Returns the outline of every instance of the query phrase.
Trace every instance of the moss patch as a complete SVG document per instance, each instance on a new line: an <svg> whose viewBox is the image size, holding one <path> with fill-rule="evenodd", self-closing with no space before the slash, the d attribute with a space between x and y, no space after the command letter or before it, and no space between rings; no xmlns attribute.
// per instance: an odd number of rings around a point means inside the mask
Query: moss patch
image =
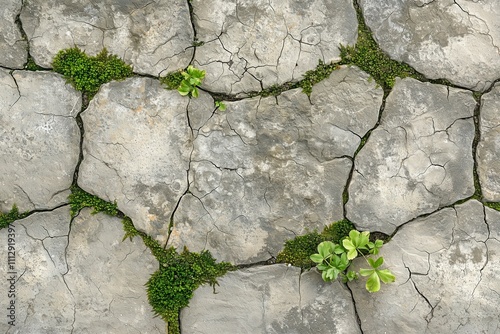
<svg viewBox="0 0 500 334"><path fill-rule="evenodd" d="M122 80L132 75L132 67L124 62L115 55L108 54L107 50L103 49L98 55L91 57L77 47L59 51L54 59L52 64L54 71L63 75L66 80L70 83L78 90L87 93L92 96L96 93L102 84L115 80Z"/></svg>
<svg viewBox="0 0 500 334"><path fill-rule="evenodd" d="M358 4L355 1L355 5L358 21L358 39L355 46L340 46L341 56L341 64L352 64L357 66L372 76L378 84L386 90L391 89L394 85L396 77L404 78L411 77L421 80L425 78L407 64L393 60L386 54L382 51L373 38L370 30L366 25Z"/></svg>
<svg viewBox="0 0 500 334"><path fill-rule="evenodd" d="M17 220L22 219L28 216L27 212L23 213L19 213L19 211L16 205L14 204L9 212L5 213L0 213L0 229L6 228L7 226Z"/></svg>
<svg viewBox="0 0 500 334"><path fill-rule="evenodd" d="M182 70L178 70L178 71L168 73L165 77L162 77L159 79L161 84L162 84L167 87L166 88L170 90L174 90L178 89L181 83L184 78L182 74Z"/></svg>
<svg viewBox="0 0 500 334"><path fill-rule="evenodd" d="M116 202L112 203L107 202L94 195L89 194L77 186L73 186L71 189L71 193L69 196L70 212L72 217L76 216L82 209L88 207L93 208L92 214L95 214L101 212L105 213L111 216L115 216L118 214L118 210Z"/></svg>
<svg viewBox="0 0 500 334"><path fill-rule="evenodd" d="M486 202L488 203L484 203L484 205L495 210L500 211L500 203L498 202Z"/></svg>

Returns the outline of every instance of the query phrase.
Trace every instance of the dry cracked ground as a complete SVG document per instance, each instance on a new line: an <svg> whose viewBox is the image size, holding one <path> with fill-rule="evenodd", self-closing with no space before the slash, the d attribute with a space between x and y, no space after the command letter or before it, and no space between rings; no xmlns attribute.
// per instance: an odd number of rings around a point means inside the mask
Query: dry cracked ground
<svg viewBox="0 0 500 334"><path fill-rule="evenodd" d="M211 286L199 288L180 318L183 333L499 333L500 273L500 213L484 204L500 201L500 3L496 0L360 0L354 4L349 0L157 0L113 1L2 0L0 14L0 211L8 212L14 204L31 215L10 225L16 235L16 325L9 325L7 315L10 270L7 264L7 229L1 230L1 331L5 333L165 333L165 322L153 317L143 285L159 264L139 238L124 242L120 220L85 210L71 220L68 199L72 183L109 202L115 201L121 211L132 219L136 227L167 246L187 246L191 251L209 250L219 260L248 266L221 277L215 295ZM397 281L373 295L365 291L362 283L323 283L319 274L284 264L263 265L278 254L286 240L344 218L351 220L359 230L380 231L392 237L382 250L387 266L397 275ZM354 66L342 66L313 88L310 98L297 88L273 97L249 97L250 93L302 79L321 60L327 63L340 61L339 45L355 45L358 34L357 5L380 48L392 58L409 64L427 79L397 79L392 91L383 91L367 73ZM57 51L76 45L94 55L104 47L134 66L134 77L105 85L87 105L81 94L50 68ZM157 77L192 64L208 73L198 99L190 99L162 88ZM226 96L227 111L215 109L213 96ZM25 71L28 57L46 70Z"/></svg>

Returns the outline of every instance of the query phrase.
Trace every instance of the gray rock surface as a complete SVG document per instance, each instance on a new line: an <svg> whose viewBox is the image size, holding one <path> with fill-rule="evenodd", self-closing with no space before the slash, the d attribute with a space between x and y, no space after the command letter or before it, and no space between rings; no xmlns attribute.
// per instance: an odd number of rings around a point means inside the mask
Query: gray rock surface
<svg viewBox="0 0 500 334"><path fill-rule="evenodd" d="M50 69L52 60L61 49L77 46L92 54L98 53L105 47L109 52L116 54L134 67L134 72L156 76L163 72L173 71L187 66L192 57L193 32L187 2L183 0L155 1L144 0L130 1L115 1L101 0L93 1L79 0L75 1L41 0L29 0L23 7L21 14L22 23L30 44L30 52L37 64Z"/></svg>
<svg viewBox="0 0 500 334"><path fill-rule="evenodd" d="M70 225L69 207L63 207L50 212L36 213L11 225L14 230L16 251L14 267L0 266L0 272L5 279L12 270L17 280L15 284L16 326L8 326L4 320L0 324L1 333L98 333L164 333L164 323L157 318L153 318L143 285L156 268L157 263L138 237L132 242L121 242L123 231L119 219L100 215L92 216L89 209L84 210ZM5 310L10 299L5 296L0 302L1 307ZM2 245L7 245L7 232L0 235ZM1 284L2 291L8 291L6 278Z"/></svg>
<svg viewBox="0 0 500 334"><path fill-rule="evenodd" d="M114 82L104 85L93 99L82 115L85 130L83 148L84 159L81 163L78 184L85 190L111 202L116 201L120 209L134 221L136 227L165 242L168 231L170 217L180 198L187 189L187 172L189 168L189 156L192 149L192 136L187 117L187 109L190 100L179 95L177 91L169 91L160 86L158 81L146 78L133 78L119 82Z"/></svg>
<svg viewBox="0 0 500 334"><path fill-rule="evenodd" d="M408 63L427 77L434 79L445 78L457 85L477 90L485 90L495 80L500 78L500 24L498 18L500 14L500 3L496 0L446 0L440 1L418 0L359 0L367 24L373 32L376 40L382 49L394 59Z"/></svg>
<svg viewBox="0 0 500 334"><path fill-rule="evenodd" d="M350 0L277 1L273 0L241 1L232 0L193 0L192 4L194 12L194 22L198 40L205 43L197 49L194 64L208 72L203 86L213 91L235 94L259 90L293 80L299 80L305 72L316 68L319 59L327 63L340 60L338 45L355 44L357 36L357 26L356 13Z"/></svg>
<svg viewBox="0 0 500 334"><path fill-rule="evenodd" d="M448 205L470 196L474 193L472 147L475 131L472 117L474 112L475 102L470 92L428 83L421 83L413 79L396 80L396 85L387 99L380 126L375 129L355 159L355 168L349 190L349 200L346 206L347 216L358 228L365 230L378 231L390 234L400 225L420 215L432 212L440 207Z"/></svg>
<svg viewBox="0 0 500 334"><path fill-rule="evenodd" d="M2 32L0 35L0 66L11 68L23 68L23 67L27 60L27 49L28 43L23 38L20 30L16 22L16 18L20 13L22 4L22 0L3 0L0 10L0 31Z"/></svg>
<svg viewBox="0 0 500 334"><path fill-rule="evenodd" d="M322 229L325 225L343 218L342 194L352 166L349 157L353 155L363 135L375 125L382 97L381 88L376 89L374 83L369 83L367 75L355 68L345 67L332 73L331 77L314 89L311 98L313 105L299 89L286 92L275 98L256 98L227 103L228 110L224 112L217 111L198 129L191 158L189 177L190 193L182 198L174 219L175 225L169 242L176 247L186 246L193 251L209 249L216 258L235 263L246 263L267 260L272 255L276 255L285 240L308 229Z"/></svg>
<svg viewBox="0 0 500 334"><path fill-rule="evenodd" d="M206 334L231 333L251 334L256 333L305 333L360 333L354 314L354 307L348 290L339 283L324 283L317 272L312 271L301 274L300 269L283 265L273 265L245 269L229 273L219 279L219 286L214 289L209 286L203 286L197 290L189 306L181 312L181 331L186 334L202 333Z"/></svg>
<svg viewBox="0 0 500 334"><path fill-rule="evenodd" d="M481 100L480 127L481 138L478 144L477 151L477 168L483 196L485 200L495 202L500 202L500 86L498 83L491 92L483 95Z"/></svg>
<svg viewBox="0 0 500 334"><path fill-rule="evenodd" d="M79 154L80 133L75 118L81 107L81 94L65 83L64 79L57 74L46 72L37 72L15 71L11 73L0 68L0 212L9 211L13 204L17 204L20 211L51 208L66 202Z"/></svg>
<svg viewBox="0 0 500 334"><path fill-rule="evenodd" d="M364 288L364 281L350 282L364 334L379 333L382 329L388 333L494 333L499 330L498 309L500 285L498 278L500 257L498 235L500 219L500 212L487 209L486 217L481 203L473 200L451 208L446 208L425 218L418 219L402 227L389 243L383 247L380 255L384 256L385 264L397 276L397 281L389 286L383 285L379 293L369 294ZM361 259L356 259L356 267L366 267Z"/></svg>

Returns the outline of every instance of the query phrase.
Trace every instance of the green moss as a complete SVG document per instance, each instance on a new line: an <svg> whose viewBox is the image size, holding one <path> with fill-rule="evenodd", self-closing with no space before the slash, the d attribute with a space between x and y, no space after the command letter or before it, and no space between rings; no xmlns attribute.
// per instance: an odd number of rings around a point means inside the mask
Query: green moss
<svg viewBox="0 0 500 334"><path fill-rule="evenodd" d="M17 220L25 218L28 214L27 212L23 213L19 213L19 211L16 205L14 203L11 210L7 213L1 213L0 211L0 229L2 229L6 227L10 224Z"/></svg>
<svg viewBox="0 0 500 334"><path fill-rule="evenodd" d="M93 57L86 55L85 52L76 47L59 51L52 63L54 71L59 73L78 90L94 95L102 84L115 80L121 80L132 75L132 67L124 62L115 55L108 54L107 50L103 49L99 54Z"/></svg>
<svg viewBox="0 0 500 334"><path fill-rule="evenodd" d="M321 234L313 232L302 235L286 241L284 248L278 255L276 261L279 263L288 263L303 269L309 269L317 264L310 260L310 255L317 253L317 245L323 241L331 241L338 243L345 237L347 236L352 229L355 229L353 224L345 219L331 224L326 227Z"/></svg>
<svg viewBox="0 0 500 334"><path fill-rule="evenodd" d="M359 6L355 2L358 20L358 39L355 46L340 46L341 55L341 64L352 64L357 66L372 76L380 86L386 89L391 89L394 85L396 77L404 78L411 77L418 79L424 79L424 77L407 64L393 60L381 50L373 38L370 30L366 25Z"/></svg>
<svg viewBox="0 0 500 334"><path fill-rule="evenodd" d="M303 90L303 92L309 96L312 92L312 86L329 77L334 70L338 68L338 64L325 64L323 61L319 60L319 63L316 69L308 71L304 74L304 79L300 81L299 85Z"/></svg>
<svg viewBox="0 0 500 334"><path fill-rule="evenodd" d="M69 196L70 212L72 217L76 216L83 208L87 207L91 207L94 209L91 214L95 214L101 212L105 213L111 216L116 216L118 213L117 204L107 202L94 195L89 194L80 188L75 186L71 188L71 193Z"/></svg>
<svg viewBox="0 0 500 334"><path fill-rule="evenodd" d="M486 202L488 203L484 203L484 205L495 210L500 211L500 202Z"/></svg>
<svg viewBox="0 0 500 334"><path fill-rule="evenodd" d="M37 65L34 60L30 55L28 55L28 59L26 64L24 67L26 70L33 71L43 70L43 68Z"/></svg>
<svg viewBox="0 0 500 334"><path fill-rule="evenodd" d="M165 77L160 78L160 80L161 84L165 85L167 89L171 90L175 90L178 89L181 83L184 78L182 74L182 70L178 70L178 71L168 73Z"/></svg>
<svg viewBox="0 0 500 334"><path fill-rule="evenodd" d="M132 220L128 217L127 216L122 219L122 223L125 234L122 240L123 241L128 238L132 241L132 239L136 236L140 235L139 231L137 230L133 224Z"/></svg>

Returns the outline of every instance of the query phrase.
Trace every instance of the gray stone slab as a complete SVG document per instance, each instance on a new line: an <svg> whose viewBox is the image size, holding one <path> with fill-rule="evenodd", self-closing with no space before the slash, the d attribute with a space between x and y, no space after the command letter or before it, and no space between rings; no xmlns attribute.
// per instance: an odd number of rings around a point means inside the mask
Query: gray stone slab
<svg viewBox="0 0 500 334"><path fill-rule="evenodd" d="M343 218L343 207L342 196L352 164L350 159L360 142L360 138L375 125L382 98L382 90L375 88L375 83L369 83L368 76L355 68L345 67L335 72L323 83L314 87L311 102L299 89L286 92L277 97L257 98L227 103L228 110L224 112L216 111L197 132L192 155L189 175L190 193L182 198L174 219L175 225L169 243L177 247L187 246L192 252L208 248L216 258L235 263L246 263L266 260L280 250L284 241L309 229L322 229L325 225Z"/></svg>
<svg viewBox="0 0 500 334"><path fill-rule="evenodd" d="M66 202L79 154L80 133L75 118L81 107L81 94L65 83L64 79L57 74L48 72L15 71L11 74L7 71L0 69L0 211L4 212L10 210L13 204L17 204L20 211L52 208Z"/></svg>
<svg viewBox="0 0 500 334"><path fill-rule="evenodd" d="M7 247L9 234L14 234L15 260L9 268L6 263L0 267L2 277L1 290L5 292L11 289L6 277L15 276L15 309L16 319L15 326L9 326L6 321L0 322L1 333L19 334L30 333L44 334L55 333L110 333L114 332L127 333L164 333L165 324L159 318L154 318L147 300L144 284L157 267L157 262L139 238L129 241L121 242L123 234L120 220L103 215L92 216L89 209L84 210L70 225L69 207L63 207L50 212L36 213L11 225L12 231L7 228L0 232L0 242ZM6 295L0 301L1 309L6 310L10 299Z"/></svg>
<svg viewBox="0 0 500 334"><path fill-rule="evenodd" d="M438 208L468 197L474 193L472 147L475 131L472 117L476 103L470 92L449 87L419 82L413 79L396 80L396 85L387 99L380 126L372 132L367 142L355 159L355 168L349 189L349 200L346 206L347 216L359 229L384 232L390 234L400 225L420 215L432 212Z"/></svg>
<svg viewBox="0 0 500 334"><path fill-rule="evenodd" d="M477 90L487 89L492 82L500 77L500 26L498 18L500 14L500 3L496 0L483 0L479 1L465 0L446 0L440 1L418 0L361 0L360 4L367 24L373 32L376 40L382 49L394 59L408 63L427 77L432 79L445 78L457 85Z"/></svg>
<svg viewBox="0 0 500 334"><path fill-rule="evenodd" d="M186 334L202 333L206 334L225 333L281 333L285 334L341 333L360 333L355 315L351 296L347 289L338 282L332 284L323 282L319 273L312 271L302 274L299 268L280 265L249 268L229 273L219 279L219 285L214 289L209 286L203 286L196 291L190 305L181 311L181 331Z"/></svg>
<svg viewBox="0 0 500 334"><path fill-rule="evenodd" d="M192 44L194 36L187 2L183 0L155 1L144 0L130 1L113 1L103 0L93 1L79 0L75 1L41 0L26 1L21 13L23 27L29 40L31 54L38 65L49 68L54 57L61 49L77 46L94 55L104 48L133 65L134 72L156 76L163 72L171 71L186 67L191 60L193 51Z"/></svg>
<svg viewBox="0 0 500 334"><path fill-rule="evenodd" d="M194 23L199 41L205 43L197 49L194 64L208 72L203 86L213 91L236 94L259 90L293 80L300 80L306 71L316 68L319 59L327 63L340 60L338 44L355 44L357 36L357 24L356 13L350 0L277 1L273 0L242 1L230 0L193 0L192 4L194 12Z"/></svg>
<svg viewBox="0 0 500 334"><path fill-rule="evenodd" d="M500 301L499 264L499 242L489 230L498 230L499 214L488 209L486 219L482 203L473 200L451 208L446 208L425 218L418 219L402 227L389 243L383 247L380 255L384 256L386 266L390 268L396 276L396 282L390 285L383 285L379 293L369 294L364 288L364 279L350 284L353 293L363 332L369 334L384 331L388 333L494 333L499 330L498 305ZM366 267L363 259L357 259L355 265L359 267Z"/></svg>
<svg viewBox="0 0 500 334"><path fill-rule="evenodd" d="M477 170L483 196L485 200L495 202L500 202L500 85L498 84L488 93L483 95L481 100L480 121L480 131L481 135L477 150Z"/></svg>
<svg viewBox="0 0 500 334"><path fill-rule="evenodd" d="M82 115L85 131L83 147L84 158L80 167L78 183L85 190L111 202L116 201L120 209L134 221L136 227L165 242L171 214L180 198L187 189L187 172L189 168L189 155L192 149L192 135L188 124L187 109L190 100L179 95L177 91L165 90L158 81L146 78L134 78L119 82L113 82L102 86Z"/></svg>
<svg viewBox="0 0 500 334"><path fill-rule="evenodd" d="M2 66L13 69L21 69L26 62L28 53L27 51L28 43L23 38L20 30L16 22L16 18L20 13L22 5L22 0L3 0L0 10L0 31L2 32L0 35L0 66Z"/></svg>

